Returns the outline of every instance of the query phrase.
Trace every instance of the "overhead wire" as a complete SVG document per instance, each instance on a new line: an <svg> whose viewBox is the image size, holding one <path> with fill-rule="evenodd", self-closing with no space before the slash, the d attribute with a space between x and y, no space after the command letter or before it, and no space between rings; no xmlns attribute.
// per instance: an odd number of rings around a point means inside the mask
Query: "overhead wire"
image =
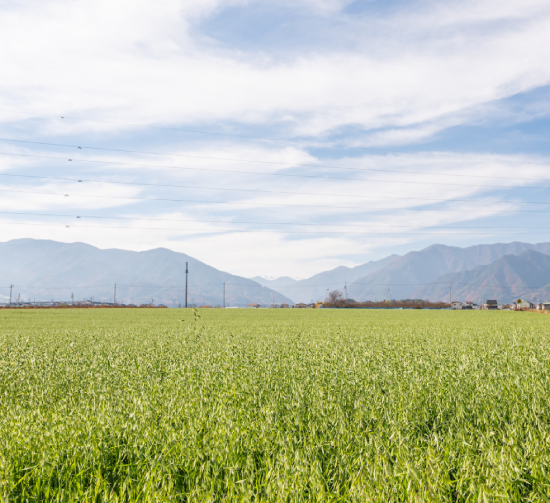
<svg viewBox="0 0 550 503"><path fill-rule="evenodd" d="M134 182L126 182L102 180L97 180L85 178L76 178L50 177L38 175L28 175L5 173L0 173L0 176L9 177L40 179L81 183L97 183L117 185L139 186L169 188L181 188L205 190L213 190L243 192L295 195L329 196L336 197L345 197L371 199L387 199L429 201L452 202L504 203L525 204L542 204L549 205L550 201L546 202L542 201L494 200L464 199L426 198L420 198L397 196L384 196L330 193L295 192L289 191L281 191L257 189L229 188L225 187L212 187L183 185Z"/></svg>
<svg viewBox="0 0 550 503"><path fill-rule="evenodd" d="M176 131L188 133L221 136L245 139L249 139L280 143L315 146L327 148L350 149L398 154L425 154L425 152L389 149L351 145L318 142L309 140L294 140L271 138L256 136L198 130L194 129L157 126L115 121L111 121L51 114L42 114L16 110L4 109L0 109L0 111L36 116L55 118L89 122L147 128L152 129ZM485 162L488 160L475 157L429 151L430 155L435 155L439 157L461 159L470 159ZM525 164L525 161L515 161L508 159L493 159L500 162L519 164ZM550 163L533 162L527 161L528 164L546 165Z"/></svg>
<svg viewBox="0 0 550 503"><path fill-rule="evenodd" d="M304 204L266 203L255 202L199 200L183 199L161 198L152 198L124 196L113 196L73 193L72 197L82 197L106 199L123 200L152 201L177 202L184 202L204 204L216 204L239 205L253 206L276 207L296 207L342 209L387 211L385 210L398 211L453 212L478 212L491 208L468 209L460 209L454 210L450 209L418 208L365 207L351 206L320 205ZM70 194L10 189L0 189L0 192L36 194L63 197L70 197ZM502 210L498 209L499 213L548 213L550 210Z"/></svg>
<svg viewBox="0 0 550 503"><path fill-rule="evenodd" d="M370 168L353 168L337 166L327 166L315 164L308 164L284 163L268 161L261 161L242 159L221 158L206 156L195 156L179 154L170 154L155 152L147 152L117 149L111 149L100 147L93 147L59 144L40 142L30 142L22 140L4 139L2 141L12 141L22 143L30 143L54 146L70 147L83 149L104 150L128 153L136 153L150 155L165 155L196 158L237 162L245 162L303 167L308 167L351 170L358 171L388 172L406 174L422 174L434 176L445 176L485 178L509 178L489 175L485 176L481 175L416 172L392 170L386 170ZM142 126L158 129L169 129L188 132L204 134L214 134L224 136L229 136L264 140L271 141L283 141L286 143L304 143L300 142L247 136L191 130L185 130L178 128L161 128L154 126ZM422 152L414 152L398 151L386 149L379 149L351 146L345 146L330 144L327 148L358 148L389 153L411 153L418 154ZM480 286L490 288L524 288L537 289L542 287L518 286L510 287L499 285L482 285L456 282L455 284L474 286ZM460 184L450 184L402 181L378 180L367 180L371 182L398 183L413 183L435 185L462 185ZM150 186L164 186L160 184L143 184L122 182L86 180L90 182L116 184ZM299 195L336 195L334 194L325 194L297 193L277 191L261 191L250 189L250 191L258 192L281 193L287 193ZM135 127L140 125L125 123L120 123L109 121L99 121L91 119L70 118L74 120L84 120L131 126ZM351 284L375 285L384 286L403 286L407 284L389 283L361 283L355 282ZM330 224L298 224L279 222L271 222L267 225L323 225L330 226ZM522 161L499 160L491 159L483 159L483 162L489 161L506 162L513 162L517 164L531 164L530 162ZM137 165L134 163L87 160L78 160L84 162L100 162L114 164ZM88 228L99 228L136 229L136 227L87 226L77 226ZM304 177L304 175L296 175L269 173L244 172L250 174L288 176L299 176ZM225 188L197 187L181 186L181 188L192 188L212 190L232 190ZM375 196L345 195L345 197L380 198L391 198L393 197ZM230 230L220 230L215 232L272 232L271 230L265 231L241 231L232 229ZM201 168L190 168L184 167L183 169L197 169L209 171L238 172L242 171L226 170L212 170ZM476 185L468 184L468 186L482 186L494 188L511 188L514 186L502 186ZM550 204L545 202L536 202L516 201L513 203L524 204ZM130 219L127 217L111 217L83 216L83 218L105 218ZM120 287L153 287L148 285L127 285L119 284ZM446 284L446 281L441 283L408 284L409 286L418 286L434 284ZM316 177L308 176L308 178L338 179L342 178L320 176L322 177ZM518 187L521 188L528 188L549 190L550 187L538 187ZM300 285L301 287L326 286L330 284L326 283L319 285ZM478 228L476 227L448 227L434 226L434 228ZM254 285L239 285L227 283L228 286L234 286L257 287ZM113 198L113 196L81 195L83 197L109 197ZM199 201L177 200L183 202L204 202L209 204L213 201ZM501 203L504 201L480 201L478 200L474 202ZM297 287L297 285L277 285L278 288L283 287ZM411 228L417 226L392 226L390 227ZM239 204L232 202L214 202L221 204ZM258 224L259 222L248 222L229 222L232 223L243 223ZM32 178L54 179L54 177L34 177ZM95 288L102 287L102 285L94 285L89 288ZM315 206L309 205L284 205L287 206ZM160 288L173 288L170 286L157 286ZM422 198L394 198L397 199L420 199ZM166 199L154 199L148 198L145 200L168 200ZM50 157L42 156L32 156L45 158L56 159ZM464 160L465 156L453 156ZM154 230L172 230L164 228L159 229L155 228ZM145 198L124 198L127 199L138 199L142 200ZM208 222L217 222L221 223L223 221L205 221ZM454 157L443 154L442 157ZM165 219L147 219L150 220L167 220ZM167 168L175 168L172 166L163 166ZM351 209L364 209L362 208L352 207ZM20 154L4 154L7 155L22 155ZM439 199L443 201L449 202L450 200ZM259 203L244 203L257 205ZM189 230L187 229L172 229L175 230ZM435 200L437 199L421 199L423 200ZM239 189L242 191L247 191L247 189ZM26 176L24 175L11 175L14 176ZM355 180L347 178L343 180ZM468 200L456 200L462 202ZM381 208L385 210L393 208ZM482 227L486 229L494 227ZM321 207L325 208L328 206L324 205ZM210 286L221 286L219 284ZM25 157L32 157L26 154ZM171 184L167 187L174 187ZM50 215L53 216L63 216L61 215ZM420 234L417 231L413 234ZM535 163L538 164L547 164L545 163ZM64 180L67 181L76 181L74 180ZM539 181L541 179L532 179ZM194 231L197 229L188 229ZM206 232L212 232L212 229ZM325 234L326 232L319 232ZM527 179L522 177L523 180Z"/></svg>
<svg viewBox="0 0 550 503"><path fill-rule="evenodd" d="M343 282L336 282L300 285L291 284L287 285L277 285L271 286L258 284L256 285L237 283L232 283L227 281L224 283L218 283L195 285L188 285L188 288L222 287L224 284L228 287L263 288L272 290L276 293L282 294L273 288L306 288L342 285ZM353 285L380 286L410 286L449 285L449 281L439 282L415 283L366 283L353 281L355 282L348 282L348 288ZM21 288L57 290L87 288L105 288L112 287L114 284L102 285L84 285L61 287L38 286L20 285L14 284L10 286ZM491 285L454 282L450 282L454 285L460 285L492 288L515 289L539 289L548 286L547 284L539 286L519 285L521 286ZM185 288L185 285L144 285L124 284L116 282L117 288L121 287L134 288L154 288L165 289L169 288L174 289ZM0 288L8 289L11 287L7 286Z"/></svg>
<svg viewBox="0 0 550 503"><path fill-rule="evenodd" d="M55 224L44 223L8 222L4 222L0 221L0 225L10 225L56 227L72 229L86 229L95 228L99 229L134 230L171 231L184 231L209 234L218 233L267 233L282 232L275 229L266 230L242 229L208 229L186 228L158 227L139 227L117 226L106 226ZM455 236L466 235L532 235L532 233L520 233L473 232L441 232L437 231L429 232L422 231L420 232L367 232L368 235L438 235L451 235ZM345 235L365 233L359 230L351 231L289 231L285 230L283 234L318 235ZM550 234L550 228L548 233Z"/></svg>
<svg viewBox="0 0 550 503"><path fill-rule="evenodd" d="M277 225L302 226L348 227L375 228L425 228L450 229L538 229L536 230L545 229L550 230L550 227L529 227L523 226L519 227L473 226L450 226L428 225L424 226L420 225L389 225L347 224L313 223L291 222L269 222L247 221L209 220L187 219L158 218L140 217L115 216L95 215L78 215L43 213L21 212L0 211L0 214L37 216L48 217L61 217L79 219L108 219L119 220L142 221L158 221L181 222L216 223L234 224Z"/></svg>
<svg viewBox="0 0 550 503"><path fill-rule="evenodd" d="M313 164L309 165L266 161L260 161L241 159L218 158L206 156L192 156L180 154L175 154L155 152L148 152L118 149L113 149L101 147L82 146L30 141L13 139L0 139L4 141L10 141L22 143L27 143L74 148L82 149L105 150L117 152L134 153L153 155L160 155L190 157L241 162L255 162L282 165L317 167L325 167L335 169L350 169L356 171L362 171L397 172L409 174L419 174L434 175L434 173L384 170L350 168L338 166L326 166ZM215 204L233 204L264 205L260 203L246 203L222 201L223 202L215 201L179 200L159 198L135 198L97 195L79 194L82 197L94 197L120 199L170 201ZM386 180L369 180L369 182L409 183L413 183L435 185L462 185L457 183L450 184L402 181ZM205 232L274 232L271 230L234 230L236 229L220 230L208 230ZM152 185L163 186L160 184L135 184L124 182L120 182L98 181L98 183L106 183L132 185ZM182 186L182 188L195 188L213 190L228 190L226 188L194 187ZM196 229L140 228L150 230L185 230L196 231ZM545 202L536 202L516 201L520 204L550 204ZM41 192L19 191L12 191L17 192L37 193L49 195L61 195ZM344 207L332 206L334 208L357 209L369 209L371 208ZM445 176L472 176L463 174L442 174ZM282 205L278 204L277 206L299 206L316 207L313 205ZM485 185L483 186L497 188L512 188L509 186L489 186ZM520 187L523 188L550 189L550 187ZM378 210L396 210L396 208L372 208ZM430 211L430 209L425 209L415 208L414 211ZM370 196L349 195L346 197L368 197ZM327 234L335 232L320 231L315 233ZM317 195L309 193L294 193L301 195ZM323 176L318 178L341 179L334 177L327 177ZM285 223L274 223L271 225L288 225ZM83 160L83 162L98 162L94 160ZM283 175L276 173L267 173L267 175ZM291 175L285 174L282 176L305 176L303 175ZM124 163L116 162L116 164L129 164L136 165L133 163ZM313 232L300 232L300 234L310 234ZM478 178L485 178L485 176L473 175ZM502 203L502 201L490 201L492 203ZM100 227L98 226L77 226L80 227ZM332 207L323 204L322 208ZM439 201L449 202L449 200L441 199ZM408 210L410 209L397 208L397 210ZM247 174L258 174L254 172L247 172ZM468 184L468 186L481 186L477 185ZM435 210L438 211L453 211L451 210ZM473 202L483 202L481 201L469 200ZM274 206L271 203L264 206ZM199 169L197 168L182 168L185 169ZM461 209L456 211L470 211ZM277 192L275 191L261 191L264 192ZM418 226L409 226L410 229ZM416 231L414 234L423 234ZM445 234L438 231L436 234ZM227 170L214 170L217 171L229 171ZM41 177L53 179L53 177ZM383 196L379 198L391 198ZM328 194L317 194L320 195L330 195ZM539 209L535 212L542 212ZM200 168L201 172L205 168ZM435 199L425 199L429 201ZM511 212L516 213L519 211L512 211ZM135 227L130 227L130 229L135 229ZM458 227L448 227L453 229ZM502 179L507 177L498 177ZM345 180L354 180L346 178ZM374 199L378 196L372 196ZM417 200L422 198L413 198ZM108 228L117 228L112 226ZM440 229L445 227L436 227ZM346 235L350 232L344 232ZM390 234L386 232L381 234ZM480 211L479 209L472 211ZM255 224L257 222L249 222ZM46 158L46 155L41 157Z"/></svg>
<svg viewBox="0 0 550 503"><path fill-rule="evenodd" d="M434 173L422 172L413 172L390 170L379 170L368 168L354 168L313 164L288 163L280 162L226 158L181 154L174 154L110 148L73 145L0 138L1 141L64 147L70 148L129 153L170 156L193 158L222 161L257 163L284 166L337 169L360 171L394 172L404 174L423 174L434 176ZM117 164L148 167L161 167L171 169L249 174L263 176L271 176L339 180L358 181L353 178L282 173L260 173L253 171L229 170L206 168L163 166L142 164L132 162L106 161L87 160L75 158L75 161L84 162L100 162L104 164ZM426 185L460 186L475 187L502 188L537 189L550 190L550 187L505 185L469 184L391 180L368 179L364 181L380 183L400 183ZM490 175L485 176L461 174L444 174L444 176L465 176L469 178L497 178ZM4 153L2 155L15 155L23 157L30 157L32 155ZM73 161L73 158L55 158L59 160ZM510 179L510 177L497 177L499 178ZM539 181L541 179L531 179Z"/></svg>

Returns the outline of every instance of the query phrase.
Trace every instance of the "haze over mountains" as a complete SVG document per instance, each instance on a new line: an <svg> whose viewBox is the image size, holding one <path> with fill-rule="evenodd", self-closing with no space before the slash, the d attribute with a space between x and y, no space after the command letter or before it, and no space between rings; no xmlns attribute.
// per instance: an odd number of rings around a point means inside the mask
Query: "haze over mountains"
<svg viewBox="0 0 550 503"><path fill-rule="evenodd" d="M480 266L487 266L508 255L517 256L529 250L539 254L523 254L521 260L515 261L508 259L508 271L506 276L511 283L506 284L494 282L494 289L487 289L485 285L478 289L455 290L454 299L469 296L460 300L478 300L485 297L496 298L505 302L510 302L519 295L531 295L536 292L519 285L533 286L528 280L531 270L540 266L544 271L545 263L540 261L540 254L550 255L550 243L533 244L515 242L503 244L479 245L463 248L436 244L419 251L410 252L402 256L393 255L384 259L353 268L337 268L300 281L279 286L279 279L269 281L256 278L259 282L283 293L297 302L308 302L325 298L327 288L331 290L338 289L342 291L347 280L348 297L358 301L385 299L391 289L393 299L418 298L449 301L449 281L458 281L462 276L449 278L449 274L475 270L474 274L468 276L470 283L487 281L491 273L476 268ZM540 296L545 294L543 279L544 273L535 284ZM507 289L502 287L515 285L519 288ZM490 270L495 273L503 263ZM428 284L443 282L445 286ZM539 265L529 264L534 261L539 261Z"/></svg>
<svg viewBox="0 0 550 503"><path fill-rule="evenodd" d="M415 293L419 298L429 298L435 300L447 301L449 297L449 282L452 282L452 294L454 299L464 300L472 300L478 303L487 299L496 299L503 303L510 303L520 298L534 302L550 300L550 256L546 254L528 250L518 255L507 255L488 265L478 266L471 270L440 276L437 280L441 284L429 285L419 288Z"/></svg>
<svg viewBox="0 0 550 503"><path fill-rule="evenodd" d="M516 242L504 244L480 245L462 248L436 244L419 251L410 252L402 256L394 255L351 268L343 266L300 280L285 277L269 280L259 277L248 279L217 270L192 257L163 248L140 252L113 249L103 250L81 243L68 244L45 240L19 239L0 244L0 303L9 300L9 284L14 284L13 299L20 295L23 300L70 300L73 292L76 300L90 299L108 301L113 300L115 283L117 283L117 301L127 303L163 303L171 306L184 302L185 262L189 262L189 304L223 305L223 283L226 283L226 306L243 306L249 303L272 304L323 301L328 290L342 290L346 284L348 297L358 301L385 299L391 289L393 299L418 298L435 301L448 301L451 281L453 300L472 300L478 302L492 297L506 304L518 298L542 301L550 300L550 243L529 244Z"/></svg>
<svg viewBox="0 0 550 503"><path fill-rule="evenodd" d="M251 278L264 286L274 289L297 302L307 303L325 299L327 288L331 290L338 289L343 289L346 282L350 283L366 276L384 267L395 259L399 257L398 255L391 255L383 259L376 261L370 261L366 263L352 268L344 266L340 266L331 270L319 273L309 278L301 280L297 280L287 277L278 278L273 280L269 280L259 277Z"/></svg>
<svg viewBox="0 0 550 503"><path fill-rule="evenodd" d="M112 249L104 250L82 243L69 244L46 240L21 239L0 243L0 303L9 300L9 284L14 284L13 295L15 299L20 293L22 300L71 300L71 292L75 297L75 301L89 299L93 296L95 301L112 301L114 294L114 284L117 283L117 301L127 303L149 303L153 299L156 304L163 303L170 306L184 302L185 288L185 262L189 262L189 286L188 295L189 303L219 305L223 304L223 283L226 283L226 306L246 305L251 301L265 304L291 302L286 297L251 280L220 271L192 257L163 248L140 252Z"/></svg>
<svg viewBox="0 0 550 503"><path fill-rule="evenodd" d="M424 298L428 300L448 300L448 279L439 279L450 273L456 273L473 269L478 266L491 264L506 255L518 255L527 250L531 250L546 254L550 254L550 243L531 244L515 242L506 244L478 245L465 248L453 247L436 244L417 252L410 252L405 255L394 260L381 269L358 280L348 287L348 294L356 300L380 300L385 298L387 290L391 289L394 298ZM432 289L427 283L443 282L447 281L447 295L442 297L438 291Z"/></svg>

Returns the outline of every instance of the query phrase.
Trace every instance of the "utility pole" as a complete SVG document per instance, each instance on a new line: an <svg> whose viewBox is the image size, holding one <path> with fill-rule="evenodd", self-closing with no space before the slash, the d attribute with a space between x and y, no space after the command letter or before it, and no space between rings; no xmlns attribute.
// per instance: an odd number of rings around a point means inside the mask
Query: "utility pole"
<svg viewBox="0 0 550 503"><path fill-rule="evenodd" d="M116 305L116 284L115 282L114 289L114 303L112 304Z"/></svg>
<svg viewBox="0 0 550 503"><path fill-rule="evenodd" d="M71 302L73 306L74 304L74 293L71 293L71 298L72 302Z"/></svg>
<svg viewBox="0 0 550 503"><path fill-rule="evenodd" d="M13 284L11 284L10 287L10 299L9 303L11 306L12 302L12 294Z"/></svg>
<svg viewBox="0 0 550 503"><path fill-rule="evenodd" d="M452 307L451 296L451 282L449 282L449 301L450 307Z"/></svg>
<svg viewBox="0 0 550 503"><path fill-rule="evenodd" d="M185 292L185 308L189 307L188 306L187 298L188 296L188 262L186 262L186 273Z"/></svg>
<svg viewBox="0 0 550 503"><path fill-rule="evenodd" d="M348 298L347 289L347 282L345 282L345 293L346 305L347 303Z"/></svg>
<svg viewBox="0 0 550 503"><path fill-rule="evenodd" d="M225 281L223 284L223 307L225 310Z"/></svg>

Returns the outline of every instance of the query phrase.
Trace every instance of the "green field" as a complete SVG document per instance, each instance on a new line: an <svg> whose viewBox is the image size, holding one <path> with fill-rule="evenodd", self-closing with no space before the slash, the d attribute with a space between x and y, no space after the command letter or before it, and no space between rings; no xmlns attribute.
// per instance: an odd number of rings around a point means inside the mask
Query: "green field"
<svg viewBox="0 0 550 503"><path fill-rule="evenodd" d="M202 310L196 321L192 310L91 310L0 311L0 501L500 501L550 501L550 316L533 313L493 312L326 310Z"/></svg>

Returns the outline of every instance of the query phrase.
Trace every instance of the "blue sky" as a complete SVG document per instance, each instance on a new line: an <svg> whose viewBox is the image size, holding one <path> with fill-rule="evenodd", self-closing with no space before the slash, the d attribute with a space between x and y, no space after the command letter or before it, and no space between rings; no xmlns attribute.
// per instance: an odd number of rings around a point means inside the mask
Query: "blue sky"
<svg viewBox="0 0 550 503"><path fill-rule="evenodd" d="M302 0L271 2L258 0L148 1L32 1L0 3L0 110L0 241L24 237L86 242L103 248L148 249L162 246L184 252L228 272L251 277L256 275L305 277L339 265L354 265L438 243L460 246L509 241L541 242L550 240L550 169L550 5L543 1L386 1Z"/></svg>

